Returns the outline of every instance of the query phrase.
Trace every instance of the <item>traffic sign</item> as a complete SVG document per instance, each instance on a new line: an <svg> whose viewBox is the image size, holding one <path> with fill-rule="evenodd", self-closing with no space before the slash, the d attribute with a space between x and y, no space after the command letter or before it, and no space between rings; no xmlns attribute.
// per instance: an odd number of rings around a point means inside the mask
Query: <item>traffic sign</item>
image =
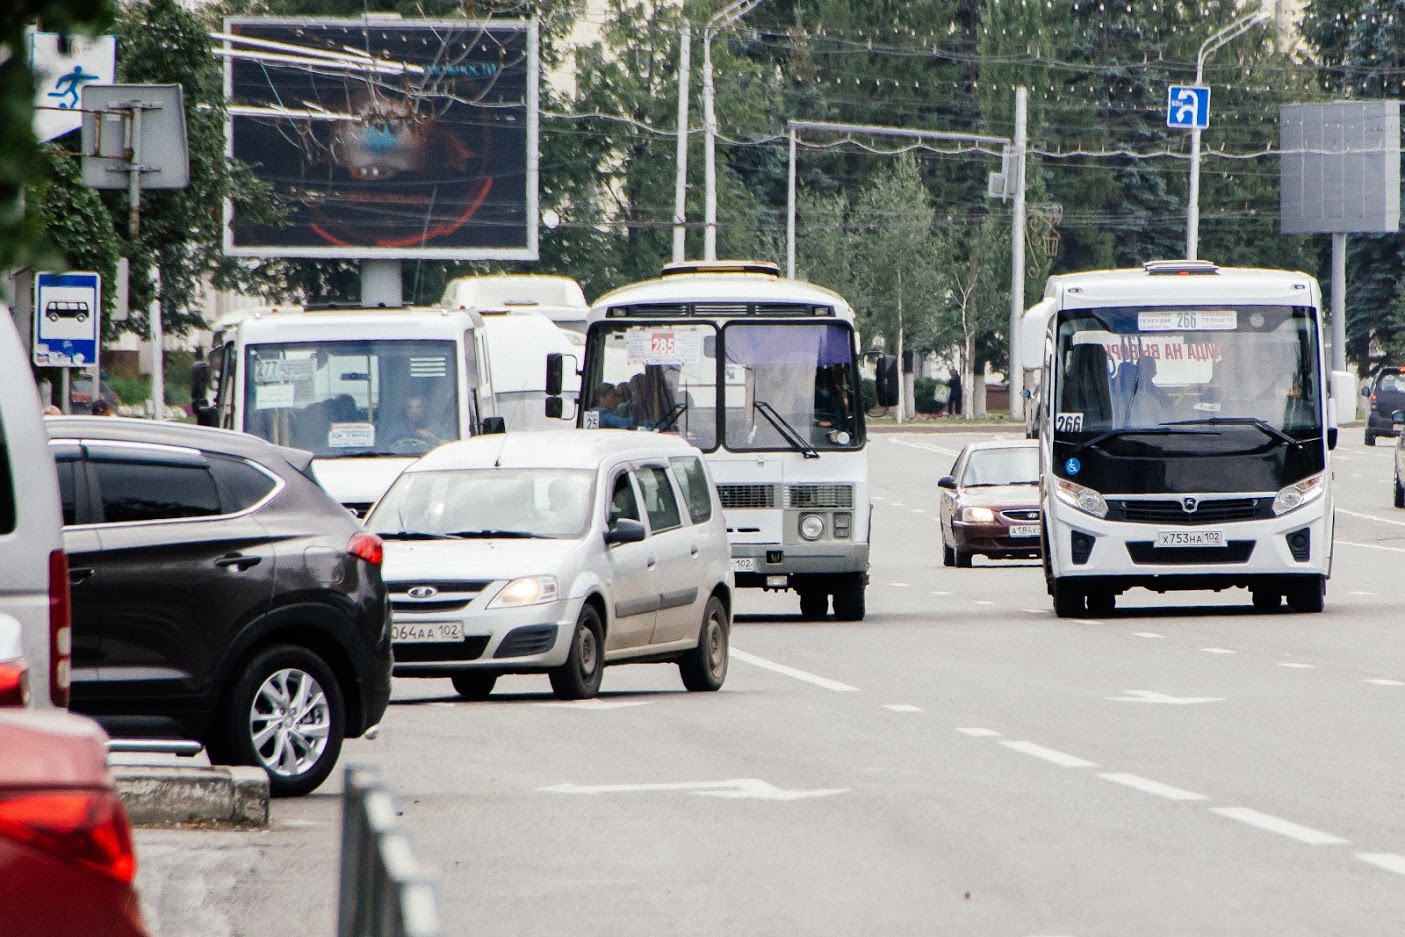
<svg viewBox="0 0 1405 937"><path fill-rule="evenodd" d="M36 366L93 368L98 362L101 310L101 279L99 274L87 272L67 273L38 273L35 282L35 320L33 359Z"/></svg>
<svg viewBox="0 0 1405 937"><path fill-rule="evenodd" d="M116 37L111 35L91 37L34 31L29 34L29 63L34 73L35 97L34 128L39 142L45 142L80 128L82 122L81 89L85 84L111 84L116 78Z"/></svg>
<svg viewBox="0 0 1405 937"><path fill-rule="evenodd" d="M1173 129L1202 130L1208 128L1209 120L1210 88L1198 86L1173 86L1168 91L1167 126Z"/></svg>

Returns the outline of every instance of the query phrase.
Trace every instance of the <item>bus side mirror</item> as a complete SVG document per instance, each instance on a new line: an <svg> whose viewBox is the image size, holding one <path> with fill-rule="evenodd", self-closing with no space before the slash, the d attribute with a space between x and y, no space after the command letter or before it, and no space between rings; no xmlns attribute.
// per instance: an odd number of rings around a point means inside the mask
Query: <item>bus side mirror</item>
<svg viewBox="0 0 1405 937"><path fill-rule="evenodd" d="M483 419L479 427L479 435L505 434L507 430L504 417L500 416L490 416Z"/></svg>
<svg viewBox="0 0 1405 937"><path fill-rule="evenodd" d="M899 386L898 359L894 356L884 355L878 357L876 364L875 379L877 405L883 407L897 406L898 400Z"/></svg>
<svg viewBox="0 0 1405 937"><path fill-rule="evenodd" d="M563 416L563 399L559 396L550 396L545 398L544 404L545 416L551 419L561 419Z"/></svg>
<svg viewBox="0 0 1405 937"><path fill-rule="evenodd" d="M557 397L562 393L563 379L563 355L559 353L548 353L546 360L545 392L550 397Z"/></svg>
<svg viewBox="0 0 1405 937"><path fill-rule="evenodd" d="M1327 447L1329 450L1333 450L1337 447L1338 437L1338 427L1332 427L1327 430Z"/></svg>

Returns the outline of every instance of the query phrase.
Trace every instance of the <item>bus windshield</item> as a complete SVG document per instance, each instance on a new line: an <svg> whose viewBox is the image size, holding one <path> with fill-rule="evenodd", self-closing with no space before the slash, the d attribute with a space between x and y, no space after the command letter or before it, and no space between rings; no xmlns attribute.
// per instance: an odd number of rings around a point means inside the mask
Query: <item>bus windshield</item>
<svg viewBox="0 0 1405 937"><path fill-rule="evenodd" d="M244 430L278 444L307 450L322 458L381 455L417 455L459 436L454 341L365 340L258 344L247 347L244 395Z"/></svg>
<svg viewBox="0 0 1405 937"><path fill-rule="evenodd" d="M1321 411L1315 324L1312 308L1280 306L1152 307L1071 310L1060 314L1055 362L1057 394L1054 428L1056 438L1089 439L1091 434L1135 434L1138 429L1162 432L1214 433L1226 427L1255 427L1263 437L1290 442L1321 434Z"/></svg>

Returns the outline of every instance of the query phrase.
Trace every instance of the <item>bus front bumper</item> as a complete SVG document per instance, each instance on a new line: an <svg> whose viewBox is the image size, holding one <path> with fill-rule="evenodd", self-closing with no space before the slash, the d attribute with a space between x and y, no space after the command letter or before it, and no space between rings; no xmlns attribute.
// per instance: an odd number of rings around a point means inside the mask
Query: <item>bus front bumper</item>
<svg viewBox="0 0 1405 937"><path fill-rule="evenodd" d="M738 588L784 588L794 585L788 581L792 576L866 574L869 562L869 544L865 542L830 541L809 543L761 544L733 544L731 548L733 570Z"/></svg>

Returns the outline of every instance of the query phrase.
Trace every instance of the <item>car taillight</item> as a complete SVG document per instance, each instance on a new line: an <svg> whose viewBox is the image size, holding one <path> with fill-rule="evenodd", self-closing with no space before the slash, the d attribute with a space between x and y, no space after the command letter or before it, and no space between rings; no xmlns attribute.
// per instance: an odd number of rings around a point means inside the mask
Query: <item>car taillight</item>
<svg viewBox="0 0 1405 937"><path fill-rule="evenodd" d="M123 884L130 884L135 876L136 862L128 818L117 795L108 791L93 792L65 791L26 794L0 799L0 835L63 859L77 863Z"/></svg>
<svg viewBox="0 0 1405 937"><path fill-rule="evenodd" d="M71 609L67 558L62 551L51 551L49 559L49 620L50 649L49 693L52 704L65 709L69 706L70 694L72 637L71 628Z"/></svg>
<svg viewBox="0 0 1405 937"><path fill-rule="evenodd" d="M375 534L364 532L359 532L351 538L347 548L349 554L365 561L374 566L381 566L384 551L382 539Z"/></svg>
<svg viewBox="0 0 1405 937"><path fill-rule="evenodd" d="M28 668L25 660L0 662L0 707L23 707L29 703L29 689Z"/></svg>

